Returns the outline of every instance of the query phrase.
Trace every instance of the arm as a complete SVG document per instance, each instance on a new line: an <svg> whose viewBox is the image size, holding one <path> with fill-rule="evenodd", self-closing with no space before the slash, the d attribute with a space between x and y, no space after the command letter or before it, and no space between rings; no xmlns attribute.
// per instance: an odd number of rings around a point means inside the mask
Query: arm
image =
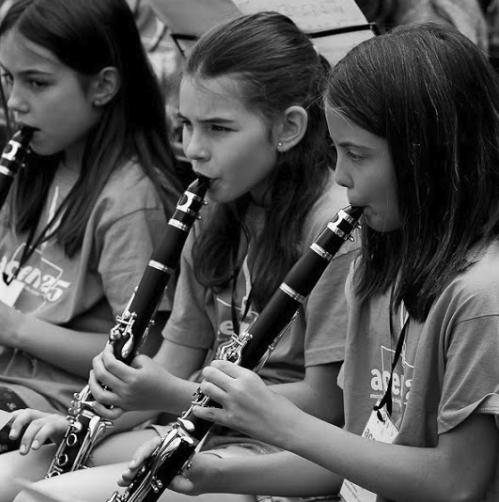
<svg viewBox="0 0 499 502"><path fill-rule="evenodd" d="M273 454L254 456L239 456L227 458L221 458L211 453L200 452L195 455L190 463L190 467L174 478L168 488L174 491L191 495L206 493L266 494L284 496L311 496L337 493L341 485L342 479L323 468L289 452L283 451ZM118 482L119 486L127 486L133 479L138 469L161 442L161 438L157 437L145 443L138 449L128 467Z"/></svg>
<svg viewBox="0 0 499 502"><path fill-rule="evenodd" d="M91 361L102 349L106 341L107 333L95 333L75 331L55 325L37 318L32 315L22 313L0 302L0 318L2 322L2 330L0 330L0 344L15 349L24 351L76 375L86 377L91 368Z"/></svg>
<svg viewBox="0 0 499 502"><path fill-rule="evenodd" d="M339 426L343 425L344 421L343 398L343 393L336 383L339 372L341 368L341 363L331 363L322 365L312 366L305 368L305 375L303 380L291 383L271 385L272 391L286 397L290 400L302 410L321 419Z"/></svg>
<svg viewBox="0 0 499 502"><path fill-rule="evenodd" d="M499 438L493 416L474 413L458 426L450 431L439 436L439 442L436 448L420 448L386 444L372 441L353 434L306 414L286 399L274 393L253 373L225 361L216 361L203 371L207 380L202 386L203 392L222 404L222 409L209 409L197 407L194 412L198 416L239 430L251 436L290 451L391 500L408 502L424 500L428 502L436 502L452 500L476 500L484 493L494 471L499 443Z"/></svg>
<svg viewBox="0 0 499 502"><path fill-rule="evenodd" d="M255 456L240 456L228 458L220 458L214 455L202 452L195 455L192 461L192 467L182 474L174 479L169 488L175 491L192 494L207 493L219 493L264 494L285 497L306 497L321 496L338 493L343 479L321 467L287 451L283 451L278 453Z"/></svg>
<svg viewBox="0 0 499 502"><path fill-rule="evenodd" d="M2 324L2 330L0 330L0 345L27 352L37 358L48 362L69 372L85 378L87 377L92 367L92 359L102 351L109 336L109 332L103 333L78 331L59 326L43 320L29 314L25 314L0 302L0 320ZM153 341L162 335L153 325L146 339ZM164 317L165 313L159 313L160 317Z"/></svg>
<svg viewBox="0 0 499 502"><path fill-rule="evenodd" d="M175 478L169 488L176 491L193 495L201 493L236 493L250 494L261 493L284 496L317 496L338 493L343 479L332 472L332 468L345 471L351 480L393 501L446 501L477 500L486 488L495 462L493 447L484 449L487 460L481 461L481 448L491 439L487 432L488 424L478 422L483 420L493 422L492 418L481 415L473 415L462 427L469 430L441 435L439 446L435 449L412 448L376 443L339 430L337 439L321 427L316 430L310 427L316 437L313 443L306 443L312 436L300 434L302 445L296 449L324 465L327 469L289 452L285 452L257 457L240 457L221 459L210 454L200 453L195 456L190 469ZM469 469L474 459L479 459L478 464ZM333 429L328 424L320 423L328 429ZM339 442L329 442L326 437ZM125 481L129 473L124 474Z"/></svg>
<svg viewBox="0 0 499 502"><path fill-rule="evenodd" d="M491 480L495 467L499 442L493 416L489 415L473 414L460 425L451 431L440 436L437 448L419 448L375 442L329 426L307 422L309 427L316 427L312 434L314 437L307 446L294 444L290 446L297 454L306 455L309 460L313 461L367 489L395 501L414 502L424 500L428 502L461 501L479 500L484 494ZM327 446L333 445L334 453L328 452Z"/></svg>

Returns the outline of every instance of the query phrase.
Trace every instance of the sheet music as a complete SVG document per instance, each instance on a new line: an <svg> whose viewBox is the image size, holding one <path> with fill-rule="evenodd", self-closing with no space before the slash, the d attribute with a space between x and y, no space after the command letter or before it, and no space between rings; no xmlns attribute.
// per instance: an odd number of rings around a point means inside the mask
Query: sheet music
<svg viewBox="0 0 499 502"><path fill-rule="evenodd" d="M150 4L160 17L171 29L172 34L192 35L198 37L220 22L242 14L251 14L263 11L276 11L289 17L305 32L311 34L342 28L367 25L367 21L362 12L354 0L167 0L150 0ZM373 35L370 29L357 31L313 38L313 43L332 65L334 64L354 46Z"/></svg>
<svg viewBox="0 0 499 502"><path fill-rule="evenodd" d="M231 0L244 14L251 14L262 11L276 11L289 17L296 23L299 28L308 33L330 30L337 28L366 24L366 20L362 12L354 0Z"/></svg>
<svg viewBox="0 0 499 502"><path fill-rule="evenodd" d="M151 6L158 16L160 20L166 24L170 29L174 33L199 37L216 25L239 15L241 13L231 0L148 0Z"/></svg>
<svg viewBox="0 0 499 502"><path fill-rule="evenodd" d="M333 66L341 59L345 56L347 52L361 42L374 36L374 33L370 30L365 30L361 31L345 33L315 38L312 41L319 51L329 62Z"/></svg>

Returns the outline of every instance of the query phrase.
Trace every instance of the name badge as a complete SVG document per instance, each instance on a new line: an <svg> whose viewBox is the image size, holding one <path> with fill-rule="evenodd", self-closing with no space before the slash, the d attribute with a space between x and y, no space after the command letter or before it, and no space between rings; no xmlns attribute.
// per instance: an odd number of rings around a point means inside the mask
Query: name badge
<svg viewBox="0 0 499 502"><path fill-rule="evenodd" d="M14 279L7 285L0 275L0 300L7 305L13 308L16 302L24 288L24 283L16 279Z"/></svg>
<svg viewBox="0 0 499 502"><path fill-rule="evenodd" d="M384 406L379 411L373 410L361 436L375 441L391 444L397 435L398 431ZM375 502L377 495L345 479L342 485L340 492L340 497L343 502Z"/></svg>

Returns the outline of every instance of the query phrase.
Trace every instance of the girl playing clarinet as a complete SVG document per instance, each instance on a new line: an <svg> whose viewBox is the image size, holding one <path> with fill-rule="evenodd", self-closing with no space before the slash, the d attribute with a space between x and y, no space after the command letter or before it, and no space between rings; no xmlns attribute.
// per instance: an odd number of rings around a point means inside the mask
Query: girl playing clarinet
<svg viewBox="0 0 499 502"><path fill-rule="evenodd" d="M180 88L179 117L183 125L183 147L196 172L210 178L209 205L190 235L183 253L172 315L165 328L163 345L154 359L139 355L130 367L119 363L107 349L95 359L90 384L98 412L113 419L124 410L162 410L177 416L188 407L198 386L201 368L219 354L234 332L241 332L258 316L291 267L335 214L347 204L345 191L334 182L331 167L334 163L321 97L328 65L307 37L289 18L275 13L264 13L232 20L202 37L189 55ZM343 358L346 328L345 281L357 245L347 243L335 257L259 374L273 391L286 396L301 409L339 425L343 422L341 394L335 384ZM94 450L93 460L96 467L36 483L36 487L52 495L101 501L111 497L124 465L101 466L129 460L138 445L157 433L150 429L112 436ZM266 443L253 440L227 428L219 428L206 438L203 448L223 457L260 456L276 450ZM35 477L26 467L27 462L39 471L55 448L48 446L25 457L11 457L9 465L0 465L0 472ZM28 449L34 438L43 443L48 431L31 429L22 438ZM20 429L24 419L20 417L15 430Z"/></svg>
<svg viewBox="0 0 499 502"><path fill-rule="evenodd" d="M438 502L443 501L497 501L499 496L498 431L499 399L499 160L499 86L496 73L475 45L454 29L430 24L400 28L355 47L332 71L325 97L327 120L337 155L335 180L347 189L349 202L364 209L362 252L351 272L346 287L349 315L345 360L338 380L344 394L346 424L343 429L311 416L263 384L258 376L226 361L217 361L204 370L203 392L221 404L223 409L197 408L196 415L236 429L289 451L255 458L221 459L202 453L195 456L191 466L170 487L185 493L264 493L288 496L340 494L344 501ZM147 452L148 444L123 476L129 482Z"/></svg>
<svg viewBox="0 0 499 502"><path fill-rule="evenodd" d="M0 410L7 412L26 407L66 414L73 394L85 387L93 358L103 349L116 315L122 312L145 267L179 195L181 187L176 175L174 159L168 141L164 109L160 90L142 47L130 9L124 0L16 0L0 25L0 63L10 111L17 124L34 128L27 165L17 175L0 215ZM166 299L157 322L171 310L171 301ZM0 449L9 449L8 434L1 434Z"/></svg>

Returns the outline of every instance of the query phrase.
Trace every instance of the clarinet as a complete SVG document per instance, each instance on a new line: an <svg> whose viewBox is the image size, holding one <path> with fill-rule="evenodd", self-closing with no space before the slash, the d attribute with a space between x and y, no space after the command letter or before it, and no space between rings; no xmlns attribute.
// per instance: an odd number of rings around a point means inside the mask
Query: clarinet
<svg viewBox="0 0 499 502"><path fill-rule="evenodd" d="M362 208L349 206L338 212L306 252L294 265L278 289L252 325L239 335L233 335L230 343L224 347L219 358L233 362L247 368L259 369L266 361L280 339L297 316L298 310L317 283L327 266L346 240L353 240L351 234L357 226L362 213ZM175 476L179 474L191 459L200 443L214 424L209 421L198 418L193 413L194 406L211 407L221 407L218 403L205 395L198 389L189 409L183 413L172 426L171 431L162 438L162 442L145 462L123 494L115 492L107 502L156 502Z"/></svg>
<svg viewBox="0 0 499 502"><path fill-rule="evenodd" d="M176 209L169 221L159 245L154 251L139 284L135 289L123 313L116 317L117 324L110 330L108 343L112 345L115 357L126 364L130 364L154 322L154 318L169 280L174 273L179 262L181 253L189 232L205 202L204 197L209 186L209 179L201 176L190 184L177 203ZM75 393L67 417L69 424L64 437L46 474L46 479L86 467L89 455L94 445L103 435L107 428L112 427L112 421L101 418L93 409L93 398L88 385L79 393Z"/></svg>
<svg viewBox="0 0 499 502"><path fill-rule="evenodd" d="M15 176L20 168L24 167L24 164L29 151L29 144L35 130L27 126L21 126L11 137L3 149L0 159L0 209L2 208L6 200ZM20 445L20 438L13 440L9 440L10 448L12 450L18 449ZM0 433L8 435L11 423L10 420L0 431ZM5 272L2 274L4 282L8 282L7 277L8 276Z"/></svg>
<svg viewBox="0 0 499 502"><path fill-rule="evenodd" d="M0 208L2 208L10 189L17 171L23 166L29 149L29 144L32 138L34 132L33 128L26 126L21 126L13 135L4 148L0 160Z"/></svg>

